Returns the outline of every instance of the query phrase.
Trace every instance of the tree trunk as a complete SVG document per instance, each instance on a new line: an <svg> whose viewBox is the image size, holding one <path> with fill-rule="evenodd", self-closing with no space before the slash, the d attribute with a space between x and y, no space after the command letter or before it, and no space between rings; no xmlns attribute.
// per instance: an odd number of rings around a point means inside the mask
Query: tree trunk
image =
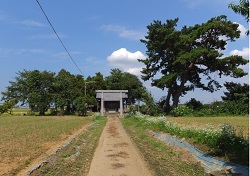
<svg viewBox="0 0 250 176"><path fill-rule="evenodd" d="M193 67L194 66L194 62L193 62L187 67L186 71L184 71L182 75L184 76L182 77L180 87L179 85L176 92L173 96L173 103L172 107L175 108L178 106L179 100L180 97L182 92L185 87L185 83L187 82L188 74Z"/></svg>
<svg viewBox="0 0 250 176"><path fill-rule="evenodd" d="M173 96L173 103L172 107L174 108L178 107L179 99L181 95L184 88L185 88L185 84L187 80L187 73L182 80L181 84L179 84L181 85L176 87L178 87L175 94Z"/></svg>
<svg viewBox="0 0 250 176"><path fill-rule="evenodd" d="M173 89L169 88L168 93L166 99L166 104L169 105L170 105L170 99L172 94L172 90Z"/></svg>
<svg viewBox="0 0 250 176"><path fill-rule="evenodd" d="M181 92L180 87L175 94L173 96L173 103L172 107L173 109L177 107L178 107L179 100L180 94L181 96Z"/></svg>

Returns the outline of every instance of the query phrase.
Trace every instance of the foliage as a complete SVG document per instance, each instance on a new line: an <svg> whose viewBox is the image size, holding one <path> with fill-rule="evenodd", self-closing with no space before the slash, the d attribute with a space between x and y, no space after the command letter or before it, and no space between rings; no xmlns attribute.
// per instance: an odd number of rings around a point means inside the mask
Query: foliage
<svg viewBox="0 0 250 176"><path fill-rule="evenodd" d="M191 100L184 104L189 108L195 110L200 110L203 106L203 104L199 101L194 98L191 98Z"/></svg>
<svg viewBox="0 0 250 176"><path fill-rule="evenodd" d="M222 98L224 101L224 108L227 113L232 114L238 115L245 114L249 114L249 86L248 84L244 84L242 85L239 83L230 82L226 82L224 85L228 91L229 92L224 92L224 95L226 96L222 96Z"/></svg>
<svg viewBox="0 0 250 176"><path fill-rule="evenodd" d="M16 99L12 99L10 100L5 102L1 105L0 106L0 115L4 113L9 111L10 114L12 114L12 108L18 103Z"/></svg>
<svg viewBox="0 0 250 176"><path fill-rule="evenodd" d="M35 70L31 71L24 70L23 72L17 72L18 76L14 78L17 80L14 82L10 81L11 86L8 86L6 91L2 93L3 97L2 99L7 101L14 98L15 99L23 104L24 104L28 103L30 107L32 112L35 111L39 112L40 115L44 115L45 113L48 109L52 100L53 87L54 77L55 73L46 71L40 72L39 70Z"/></svg>
<svg viewBox="0 0 250 176"><path fill-rule="evenodd" d="M189 27L185 26L180 30L176 29L178 19L172 20L167 20L163 25L160 21L156 21L148 26L148 34L142 42L146 45L148 58L144 60L138 60L146 65L145 66L142 71L143 76L142 77L143 80L152 80L152 86L155 86L161 89L168 88L168 93L166 97L166 104L170 104L170 99L172 96L173 108L178 107L179 97L196 88L200 88L207 91L213 92L217 90L222 86L219 83L211 74L218 72L220 76L224 75L234 77L241 77L247 75L239 66L249 62L240 56L230 56L222 58L223 54L219 52L226 49L227 41L233 41L241 35L237 24L227 20L226 16L220 16L211 19L205 23ZM205 76L207 81L202 83L201 75ZM159 79L159 73L161 76Z"/></svg>
<svg viewBox="0 0 250 176"><path fill-rule="evenodd" d="M224 95L226 96L222 96L222 99L225 101L239 101L239 100L244 102L248 104L249 102L249 85L244 83L242 86L240 83L228 82L226 82L224 85L228 91L229 92L224 92Z"/></svg>
<svg viewBox="0 0 250 176"><path fill-rule="evenodd" d="M189 115L192 111L189 107L183 106L179 106L175 108L169 113L175 117L180 117Z"/></svg>
<svg viewBox="0 0 250 176"><path fill-rule="evenodd" d="M77 110L79 116L86 115L87 109L87 103L84 97L77 97L74 101L74 105L76 109L76 112Z"/></svg>
<svg viewBox="0 0 250 176"><path fill-rule="evenodd" d="M24 70L23 72L20 71L14 81L10 81L10 85L5 92L1 92L3 96L2 100L8 101L12 99L15 99L23 104L27 104L30 108L30 114L41 115L45 115L45 112L51 109L51 113L60 115L73 114L77 111L80 116L86 113L86 108L85 104L94 106L93 110L97 110L96 90L115 89L122 89L128 90L128 99L127 104L134 104L136 100L137 102L143 101L149 103L147 106L149 107L154 104L153 99L137 76L122 71L118 69L111 69L111 75L104 78L102 74L99 72L93 77L88 77L85 81L83 76L79 75L74 75L62 68L57 75L52 72L35 70L31 71ZM0 108L2 112L8 111L7 109L1 106ZM84 104L84 106L80 105Z"/></svg>
<svg viewBox="0 0 250 176"><path fill-rule="evenodd" d="M236 161L240 163L248 164L249 160L248 161L249 155L248 151L249 149L249 141L242 136L237 136L233 127L229 124L222 124L218 130L214 128L209 124L204 127L200 126L181 126L176 123L172 123L168 121L166 117L159 117L159 118L147 116L138 113L136 114L130 114L130 117L142 122L142 125L153 130L161 131L169 133L172 135L176 135L182 138L191 139L196 142L204 144L208 146L212 149L213 153L222 156L226 156L232 161Z"/></svg>
<svg viewBox="0 0 250 176"><path fill-rule="evenodd" d="M120 71L122 70L115 68L117 69L111 69L110 76L107 76L105 79L107 84L107 88L111 90L128 90L128 99L130 103L134 104L136 100L140 100L145 99L145 96L147 96L146 88L144 87L142 83L138 78L138 77L132 74L125 72Z"/></svg>
<svg viewBox="0 0 250 176"><path fill-rule="evenodd" d="M99 90L106 90L107 88L107 84L103 75L99 72L95 74L96 75L92 77L88 76L85 82L86 84L86 94L92 97L95 97L96 96L96 92L94 91Z"/></svg>
<svg viewBox="0 0 250 176"><path fill-rule="evenodd" d="M236 5L232 3L230 3L228 7L232 9L235 13L242 14L240 15L244 16L246 21L249 22L249 0L240 0L239 2L241 3L238 5ZM247 32L247 36L249 33L249 29Z"/></svg>
<svg viewBox="0 0 250 176"><path fill-rule="evenodd" d="M61 69L55 78L54 88L55 92L54 91L54 96L56 107L59 107L60 109L60 115L71 113L73 112L73 102L76 97L83 95L83 78L78 76L79 77L76 77L69 72L64 69ZM64 107L66 107L66 111L65 113Z"/></svg>

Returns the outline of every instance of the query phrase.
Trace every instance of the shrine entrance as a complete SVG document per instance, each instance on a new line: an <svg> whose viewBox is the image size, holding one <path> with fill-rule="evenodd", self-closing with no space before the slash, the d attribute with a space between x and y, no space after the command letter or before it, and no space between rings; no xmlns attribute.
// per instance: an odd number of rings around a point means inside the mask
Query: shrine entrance
<svg viewBox="0 0 250 176"><path fill-rule="evenodd" d="M124 99L129 97L127 95L128 90L96 90L96 98L100 100L100 112L103 117L105 111L106 112L120 112L120 117L123 117L124 107Z"/></svg>

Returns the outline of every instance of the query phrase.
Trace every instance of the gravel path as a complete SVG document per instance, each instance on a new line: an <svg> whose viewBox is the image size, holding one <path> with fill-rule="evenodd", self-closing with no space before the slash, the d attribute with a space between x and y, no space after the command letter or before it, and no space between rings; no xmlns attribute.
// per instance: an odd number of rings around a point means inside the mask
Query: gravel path
<svg viewBox="0 0 250 176"><path fill-rule="evenodd" d="M102 133L97 147L90 167L89 176L147 176L152 176L152 174L147 167L146 164L128 136L118 118L110 115L108 119L107 123Z"/></svg>

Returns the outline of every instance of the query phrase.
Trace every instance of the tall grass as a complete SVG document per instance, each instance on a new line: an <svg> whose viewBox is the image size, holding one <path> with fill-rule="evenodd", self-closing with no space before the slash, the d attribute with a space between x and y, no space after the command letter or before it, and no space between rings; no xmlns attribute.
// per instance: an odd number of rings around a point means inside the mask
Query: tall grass
<svg viewBox="0 0 250 176"><path fill-rule="evenodd" d="M214 128L220 128L221 124L226 124L228 123L234 126L235 130L236 130L237 136L243 136L247 139L249 136L249 116L224 116L221 117L167 117L167 121L174 123L176 123L182 126L194 126L195 128L198 126L205 126L208 124L209 124Z"/></svg>
<svg viewBox="0 0 250 176"><path fill-rule="evenodd" d="M192 139L192 141L206 145L212 149L216 155L225 156L231 161L248 165L249 161L249 140L241 136L237 136L235 128L230 124L221 124L220 128L215 128L211 125L201 126L181 126L176 123L171 122L167 121L167 117L158 117L160 118L151 117L140 114L133 114L129 116L137 120L142 122L147 128L154 130L166 132L172 134L170 135L175 135L181 137L181 138Z"/></svg>

